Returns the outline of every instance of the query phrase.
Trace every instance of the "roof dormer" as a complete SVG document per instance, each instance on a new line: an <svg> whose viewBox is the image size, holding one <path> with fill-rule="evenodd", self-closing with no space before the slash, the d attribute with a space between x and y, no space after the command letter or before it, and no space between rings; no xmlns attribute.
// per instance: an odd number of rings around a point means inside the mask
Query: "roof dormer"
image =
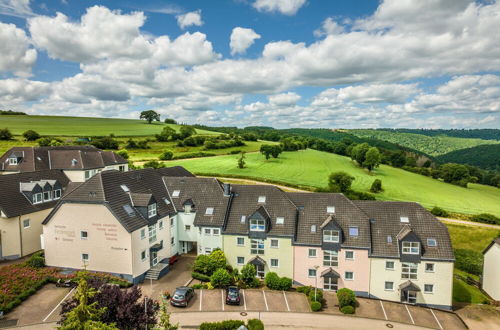
<svg viewBox="0 0 500 330"><path fill-rule="evenodd" d="M320 227L322 235L322 250L332 250L336 251L340 250L343 239L343 233L342 229L335 219L333 215L330 214L327 218L321 225Z"/></svg>
<svg viewBox="0 0 500 330"><path fill-rule="evenodd" d="M19 164L22 160L24 156L24 152L20 151L13 151L6 160L6 162L8 165L15 166Z"/></svg>
<svg viewBox="0 0 500 330"><path fill-rule="evenodd" d="M401 262L409 262L416 263L420 262L421 257L423 253L423 247L420 239L416 233L412 229L410 225L404 225L401 229L397 236Z"/></svg>
<svg viewBox="0 0 500 330"><path fill-rule="evenodd" d="M260 206L253 214L248 217L248 221L249 237L256 238L266 238L267 234L271 228L271 218L268 212L264 206Z"/></svg>

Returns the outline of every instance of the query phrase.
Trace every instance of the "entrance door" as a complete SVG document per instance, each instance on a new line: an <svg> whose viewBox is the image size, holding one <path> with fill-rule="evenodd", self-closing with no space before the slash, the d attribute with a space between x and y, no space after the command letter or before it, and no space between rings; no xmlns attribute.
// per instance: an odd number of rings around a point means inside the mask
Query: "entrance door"
<svg viewBox="0 0 500 330"><path fill-rule="evenodd" d="M403 293L402 302L412 304L416 304L417 298L417 292L413 291L403 291Z"/></svg>
<svg viewBox="0 0 500 330"><path fill-rule="evenodd" d="M329 277L325 277L324 280L324 290L331 291L337 291L338 287L338 278Z"/></svg>
<svg viewBox="0 0 500 330"><path fill-rule="evenodd" d="M264 268L264 266L262 265L256 265L256 275L261 278L264 278L265 273Z"/></svg>
<svg viewBox="0 0 500 330"><path fill-rule="evenodd" d="M158 262L157 253L157 251L151 251L151 266L155 266Z"/></svg>

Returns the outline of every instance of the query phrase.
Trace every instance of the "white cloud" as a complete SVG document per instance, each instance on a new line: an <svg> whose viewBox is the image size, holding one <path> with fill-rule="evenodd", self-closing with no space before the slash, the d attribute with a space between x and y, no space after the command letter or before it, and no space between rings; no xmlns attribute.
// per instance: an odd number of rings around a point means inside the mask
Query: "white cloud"
<svg viewBox="0 0 500 330"><path fill-rule="evenodd" d="M235 27L232 31L230 38L230 42L231 54L234 55L238 53L243 55L249 47L253 44L256 39L260 39L262 37L252 29L239 27Z"/></svg>
<svg viewBox="0 0 500 330"><path fill-rule="evenodd" d="M257 0L253 3L253 7L262 12L278 12L284 15L292 16L296 14L299 9L306 3L306 0Z"/></svg>
<svg viewBox="0 0 500 330"><path fill-rule="evenodd" d="M337 34L343 33L344 32L344 28L343 26L338 24L333 18L329 17L328 18L324 20L320 28L314 31L314 35L317 37L320 37L324 35Z"/></svg>
<svg viewBox="0 0 500 330"><path fill-rule="evenodd" d="M0 0L0 13L7 16L11 16L23 18L30 17L36 15L32 11L30 7L30 0Z"/></svg>
<svg viewBox="0 0 500 330"><path fill-rule="evenodd" d="M0 22L0 72L11 72L18 76L26 77L30 75L32 67L36 61L37 55L37 50L30 48L30 42L24 30L18 28L13 24L5 24Z"/></svg>
<svg viewBox="0 0 500 330"><path fill-rule="evenodd" d="M269 96L268 99L270 104L278 106L292 106L294 105L300 100L301 96L293 92L287 92L289 93L285 93L274 95Z"/></svg>
<svg viewBox="0 0 500 330"><path fill-rule="evenodd" d="M0 81L0 99L3 104L8 103L14 103L32 101L36 101L41 97L48 94L51 89L50 83L38 81L33 81L25 79L5 79Z"/></svg>
<svg viewBox="0 0 500 330"><path fill-rule="evenodd" d="M193 25L195 26L199 26L203 25L203 22L201 16L201 10L196 10L198 11L189 12L185 14L178 15L176 16L178 25L181 29L185 29L185 28Z"/></svg>

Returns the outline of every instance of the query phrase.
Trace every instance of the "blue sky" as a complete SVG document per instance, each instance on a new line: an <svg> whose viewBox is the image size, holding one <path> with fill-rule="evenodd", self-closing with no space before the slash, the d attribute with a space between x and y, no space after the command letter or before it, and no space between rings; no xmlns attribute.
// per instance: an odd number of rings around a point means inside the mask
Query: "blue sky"
<svg viewBox="0 0 500 330"><path fill-rule="evenodd" d="M496 1L478 2L464 0L366 1L264 0L177 1L157 0L148 1L0 0L0 107L39 114L136 118L141 110L152 109L183 122L213 125L351 128L361 127L500 128L500 36L490 32L500 30L500 6Z"/></svg>

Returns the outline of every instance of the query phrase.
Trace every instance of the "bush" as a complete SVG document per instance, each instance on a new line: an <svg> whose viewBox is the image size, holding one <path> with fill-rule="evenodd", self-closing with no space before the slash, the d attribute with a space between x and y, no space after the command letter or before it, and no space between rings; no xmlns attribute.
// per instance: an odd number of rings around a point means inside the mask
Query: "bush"
<svg viewBox="0 0 500 330"><path fill-rule="evenodd" d="M63 142L61 139L55 138L45 137L39 138L37 142L39 146L58 146L63 144Z"/></svg>
<svg viewBox="0 0 500 330"><path fill-rule="evenodd" d="M152 169L162 168L166 167L166 165L155 160L151 160L149 161L144 163L143 166L145 168L154 168Z"/></svg>
<svg viewBox="0 0 500 330"><path fill-rule="evenodd" d="M303 293L307 296L308 296L310 291L312 290L312 286L301 286L303 287L299 287L295 290L297 290L297 292Z"/></svg>
<svg viewBox="0 0 500 330"><path fill-rule="evenodd" d="M160 160L171 160L173 157L173 152L168 150L166 151L164 151L159 157Z"/></svg>
<svg viewBox="0 0 500 330"><path fill-rule="evenodd" d="M310 306L312 311L315 312L321 310L322 306L321 302L317 301L311 301Z"/></svg>
<svg viewBox="0 0 500 330"><path fill-rule="evenodd" d="M264 326L263 322L259 319L250 319L249 321L248 319L247 326L248 330L264 330Z"/></svg>
<svg viewBox="0 0 500 330"><path fill-rule="evenodd" d="M199 329L202 330L235 330L242 326L246 325L243 321L237 320L224 320L226 321L216 322L205 322L200 325Z"/></svg>
<svg viewBox="0 0 500 330"><path fill-rule="evenodd" d="M26 141L34 141L40 138L41 137L40 134L33 130L28 130L23 133L23 137L24 137Z"/></svg>
<svg viewBox="0 0 500 330"><path fill-rule="evenodd" d="M355 310L356 309L352 306L350 305L346 305L348 306L345 306L341 308L340 307L340 311L344 314L354 314Z"/></svg>
<svg viewBox="0 0 500 330"><path fill-rule="evenodd" d="M193 289L206 289L208 288L207 284L195 284L191 286Z"/></svg>
<svg viewBox="0 0 500 330"><path fill-rule="evenodd" d="M292 279L291 279L287 277L282 277L279 281L280 290L287 291L292 287Z"/></svg>
<svg viewBox="0 0 500 330"><path fill-rule="evenodd" d="M216 154L203 152L194 152L190 153L187 153L179 155L177 155L172 158L173 160L182 159L196 158L207 157L216 156Z"/></svg>
<svg viewBox="0 0 500 330"><path fill-rule="evenodd" d="M38 252L34 254L27 260L27 265L30 267L37 268L41 268L45 266L45 260L41 252Z"/></svg>
<svg viewBox="0 0 500 330"><path fill-rule="evenodd" d="M370 191L370 192L375 193L377 193L383 191L382 186L382 181L379 179L375 179L371 186Z"/></svg>
<svg viewBox="0 0 500 330"><path fill-rule="evenodd" d="M454 253L456 261L455 262L455 267L461 270L471 274L480 275L482 274L483 262L483 257L482 253L473 250L463 249L454 249Z"/></svg>
<svg viewBox="0 0 500 330"><path fill-rule="evenodd" d="M228 271L224 268L219 268L212 274L210 278L210 282L214 288L225 288L232 284L232 278Z"/></svg>
<svg viewBox="0 0 500 330"><path fill-rule="evenodd" d="M269 288L273 290L279 290L279 281L280 279L276 272L268 272L265 276L264 284Z"/></svg>
<svg viewBox="0 0 500 330"><path fill-rule="evenodd" d="M192 278L199 280L203 282L209 282L210 280L210 276L204 275L204 274L193 271L191 274Z"/></svg>
<svg viewBox="0 0 500 330"><path fill-rule="evenodd" d="M219 249L216 249L210 253L209 257L214 269L222 268L226 268L227 264L227 261L225 255L223 251Z"/></svg>
<svg viewBox="0 0 500 330"><path fill-rule="evenodd" d="M253 282L256 278L256 269L254 265L250 264L246 264L241 270L241 279L249 286L253 284Z"/></svg>
<svg viewBox="0 0 500 330"><path fill-rule="evenodd" d="M477 222L483 223L490 224L500 225L500 218L497 217L491 214L483 213L481 214L475 215L471 217L471 220Z"/></svg>
<svg viewBox="0 0 500 330"><path fill-rule="evenodd" d="M311 288L308 295L310 301L316 301L321 303L323 300L323 292L321 289L317 289Z"/></svg>
<svg viewBox="0 0 500 330"><path fill-rule="evenodd" d="M126 149L122 149L116 152L119 156L120 156L125 159L129 159L129 155L127 150Z"/></svg>
<svg viewBox="0 0 500 330"><path fill-rule="evenodd" d="M230 151L230 154L239 154L243 151L239 150L234 150Z"/></svg>
<svg viewBox="0 0 500 330"><path fill-rule="evenodd" d="M0 140L10 140L14 137L8 128L3 128L5 129L0 129Z"/></svg>
<svg viewBox="0 0 500 330"><path fill-rule="evenodd" d="M341 308L345 306L352 306L354 307L356 303L355 293L351 290L347 288L343 288L337 291L337 296L339 304L340 309Z"/></svg>
<svg viewBox="0 0 500 330"><path fill-rule="evenodd" d="M119 142L115 140L114 140L112 135L109 135L111 136L98 138L93 140L91 143L93 145L97 148L102 149L112 149L117 150L119 146Z"/></svg>
<svg viewBox="0 0 500 330"><path fill-rule="evenodd" d="M434 206L430 211L433 215L441 217L446 217L450 214L447 211L437 206Z"/></svg>

